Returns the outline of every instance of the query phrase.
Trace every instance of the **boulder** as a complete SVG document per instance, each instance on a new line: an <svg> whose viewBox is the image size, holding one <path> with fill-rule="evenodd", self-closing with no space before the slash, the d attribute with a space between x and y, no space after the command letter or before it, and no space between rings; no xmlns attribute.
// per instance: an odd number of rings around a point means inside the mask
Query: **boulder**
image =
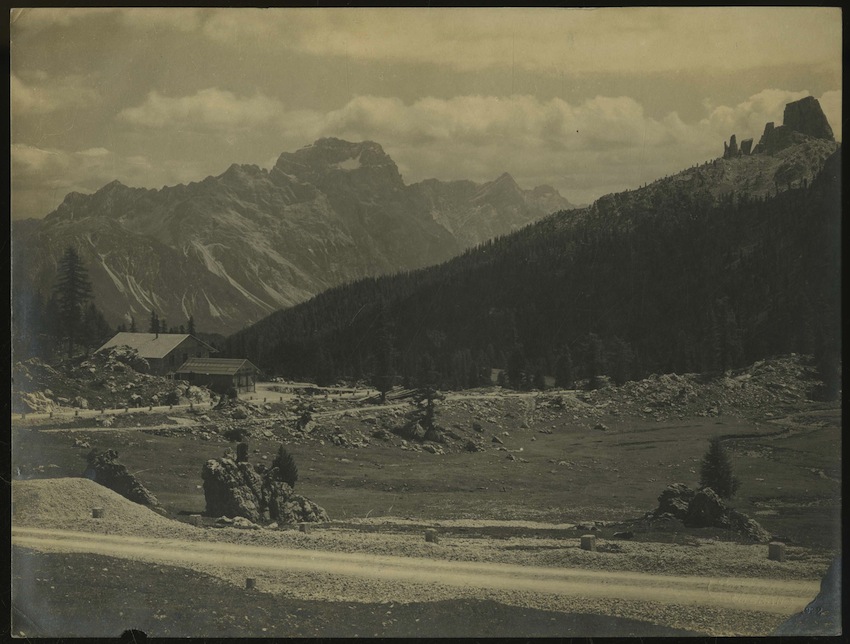
<svg viewBox="0 0 850 644"><path fill-rule="evenodd" d="M268 508L270 518L280 525L308 522L327 522L329 518L325 510L302 495L296 494L291 486L283 481L274 480L274 467L265 478L263 486L264 501Z"/></svg>
<svg viewBox="0 0 850 644"><path fill-rule="evenodd" d="M719 496L710 488L703 488L696 493L689 503L686 514L682 520L687 527L727 527L726 516L728 512L725 504Z"/></svg>
<svg viewBox="0 0 850 644"><path fill-rule="evenodd" d="M683 484L679 483L668 485L658 498L659 506L653 513L657 516L664 514L668 514L680 520L684 519L688 512L688 507L696 492Z"/></svg>
<svg viewBox="0 0 850 644"><path fill-rule="evenodd" d="M155 509L159 504L155 496L144 487L117 459L118 453L111 449L101 452L94 448L87 456L87 466L84 472L83 476L114 491L132 501Z"/></svg>
<svg viewBox="0 0 850 644"><path fill-rule="evenodd" d="M237 462L229 458L208 460L202 469L207 515L231 517L240 517L254 523L258 523L268 518L280 524L323 521L329 520L325 510L308 499L295 493L289 484L281 481L278 466L267 470L251 464L246 461Z"/></svg>
<svg viewBox="0 0 850 644"><path fill-rule="evenodd" d="M212 516L243 517L258 523L263 518L262 495L262 479L251 464L246 462L237 463L230 458L209 459L202 468L202 475L207 514Z"/></svg>

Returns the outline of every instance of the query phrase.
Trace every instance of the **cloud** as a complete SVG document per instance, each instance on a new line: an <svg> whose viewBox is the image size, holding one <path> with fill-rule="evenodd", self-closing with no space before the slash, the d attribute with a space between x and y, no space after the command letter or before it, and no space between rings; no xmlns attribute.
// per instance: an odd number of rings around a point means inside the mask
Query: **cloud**
<svg viewBox="0 0 850 644"><path fill-rule="evenodd" d="M500 66L521 70L568 70L583 74L606 72L623 73L680 72L684 69L738 70L758 66L796 63L841 65L841 16L839 8L805 7L682 7L678 8L612 8L590 9L539 8L439 9L387 8L331 9L217 9L205 15L201 31L216 42L242 48L248 43L268 48L367 61L389 61L445 65L465 72Z"/></svg>
<svg viewBox="0 0 850 644"><path fill-rule="evenodd" d="M231 92L214 88L199 90L195 95L180 97L166 97L153 90L149 93L144 103L138 106L123 109L118 115L118 119L133 125L153 128L172 127L178 128L182 127L230 131L242 128L252 127L267 123L283 111L282 103L258 93L251 97L238 97Z"/></svg>
<svg viewBox="0 0 850 644"><path fill-rule="evenodd" d="M243 51L251 49L273 56L293 52L355 60L440 65L463 71L501 68L583 74L604 73L638 74L695 70L732 71L764 66L798 64L825 66L840 71L842 34L840 7L644 7L560 8L142 8L17 9L12 18L13 29L40 29L49 26L75 28L82 20L105 16L128 29L198 33L215 43Z"/></svg>
<svg viewBox="0 0 850 644"><path fill-rule="evenodd" d="M30 82L24 82L15 74L11 74L10 93L12 112L15 117L24 114L43 114L65 109L85 107L95 104L99 99L99 93L90 84L90 78L78 75L67 76L62 78L52 78L43 72L38 71L29 75Z"/></svg>
<svg viewBox="0 0 850 644"><path fill-rule="evenodd" d="M56 203L36 214L45 215L69 190L91 191L116 178L129 185L152 187L199 180L236 162L270 165L269 155L298 148L321 137L333 136L349 140L372 140L381 144L398 165L408 183L428 179L489 181L508 171L526 188L549 183L571 201L586 203L608 193L632 188L721 155L729 135L758 140L767 121L781 123L785 104L809 93L767 88L729 107L706 104L704 118L684 122L675 111L660 117L650 116L639 101L627 96L598 96L573 104L558 98L544 100L523 94L506 97L470 95L447 98L426 97L409 103L394 97L358 96L333 112L287 109L278 102L261 95L245 98L212 87L184 97L165 97L153 92L141 105L121 112L120 119L143 129L150 156L159 148L170 151L181 130L240 131L238 149L225 137L191 136L181 158L123 157L99 146L70 152L17 144L12 149L13 189L42 186ZM841 113L841 92L829 91L819 98L838 136L841 122L830 115ZM204 140L204 154L199 154L192 138Z"/></svg>
<svg viewBox="0 0 850 644"><path fill-rule="evenodd" d="M168 29L185 32L198 30L204 14L204 10L193 8L163 8L151 7L117 8L104 7L42 8L31 8L13 9L10 18L12 30L28 30L33 31L42 30L48 27L76 27L81 22L107 18L116 20L126 27L143 30L156 29Z"/></svg>

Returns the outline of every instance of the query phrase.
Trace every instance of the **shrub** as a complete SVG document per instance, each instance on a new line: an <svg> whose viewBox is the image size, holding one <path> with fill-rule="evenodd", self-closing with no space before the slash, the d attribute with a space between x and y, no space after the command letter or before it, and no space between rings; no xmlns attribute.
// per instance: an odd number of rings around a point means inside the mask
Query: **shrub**
<svg viewBox="0 0 850 644"><path fill-rule="evenodd" d="M727 499L731 498L740 486L740 481L733 474L730 460L718 436L709 440L709 448L702 461L700 475L700 486L710 488L722 498Z"/></svg>
<svg viewBox="0 0 850 644"><path fill-rule="evenodd" d="M282 444L272 464L272 468L277 468L277 479L288 484L290 487L294 488L298 478L298 471L293 457Z"/></svg>

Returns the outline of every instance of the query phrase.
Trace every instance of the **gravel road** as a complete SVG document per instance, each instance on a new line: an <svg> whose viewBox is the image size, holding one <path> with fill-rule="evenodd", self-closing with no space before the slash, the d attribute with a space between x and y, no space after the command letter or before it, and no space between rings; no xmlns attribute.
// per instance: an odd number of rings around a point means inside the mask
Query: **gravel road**
<svg viewBox="0 0 850 644"><path fill-rule="evenodd" d="M245 577L255 577L260 591L296 599L366 603L485 599L511 606L628 618L717 636L769 634L789 616L803 609L818 592L819 580L830 561L810 552L789 550L790 559L780 563L766 559L766 547L707 541L698 545L618 542L618 552L588 552L578 548L578 539L542 537L470 538L451 533L450 524L440 529L440 543L426 543L420 531L395 532L392 520L376 520L368 532L331 523L304 534L296 530L201 528L165 518L86 479L14 481L12 487L12 544L42 551L93 553L133 560L181 566L209 574L244 589ZM93 519L91 508L103 507L104 518Z"/></svg>
<svg viewBox="0 0 850 644"><path fill-rule="evenodd" d="M475 563L353 553L310 551L182 540L106 535L46 529L12 527L12 539L14 544L37 549L92 553L176 565L207 564L234 568L325 573L343 576L424 584L436 583L459 587L523 591L590 598L612 598L765 612L786 615L802 610L818 590L818 585L812 582L730 578L682 577L641 573L618 573L603 571L533 567L496 563Z"/></svg>

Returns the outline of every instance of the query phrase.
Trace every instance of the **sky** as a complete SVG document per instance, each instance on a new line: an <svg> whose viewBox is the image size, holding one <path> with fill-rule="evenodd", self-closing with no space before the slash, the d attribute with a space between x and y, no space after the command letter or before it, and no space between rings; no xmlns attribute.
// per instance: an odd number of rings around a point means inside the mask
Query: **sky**
<svg viewBox="0 0 850 644"><path fill-rule="evenodd" d="M377 141L394 160L407 184L427 179L489 181L508 171L524 189L549 184L573 203L586 204L605 194L632 188L721 155L725 139L759 138L768 120L781 124L785 103L810 95L818 98L837 138L841 140L841 12L833 7L661 8L316 9L131 8L19 9L10 13L12 217L41 218L56 208L70 191L89 193L116 179L130 186L158 188L221 174L234 162L270 168L282 152L292 152L322 137Z"/></svg>

